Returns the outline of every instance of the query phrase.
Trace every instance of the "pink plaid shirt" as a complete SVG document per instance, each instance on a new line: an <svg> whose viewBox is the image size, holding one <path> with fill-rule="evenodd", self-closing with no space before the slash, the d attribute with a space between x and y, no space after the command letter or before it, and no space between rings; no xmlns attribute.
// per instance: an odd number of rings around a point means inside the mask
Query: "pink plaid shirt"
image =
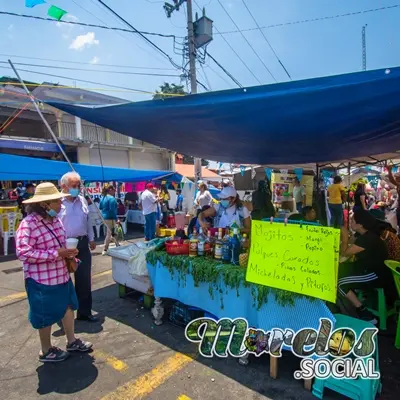
<svg viewBox="0 0 400 400"><path fill-rule="evenodd" d="M31 278L37 282L46 285L55 285L65 283L70 279L70 276L64 259L59 257L57 251L60 247L60 245L54 236L49 231L44 224L46 224L54 233L63 247L65 246L66 240L65 230L61 222L58 218L54 218L52 222L46 220L41 216L35 213L32 213L22 220L16 234L16 246L18 258L23 262L24 278Z"/></svg>

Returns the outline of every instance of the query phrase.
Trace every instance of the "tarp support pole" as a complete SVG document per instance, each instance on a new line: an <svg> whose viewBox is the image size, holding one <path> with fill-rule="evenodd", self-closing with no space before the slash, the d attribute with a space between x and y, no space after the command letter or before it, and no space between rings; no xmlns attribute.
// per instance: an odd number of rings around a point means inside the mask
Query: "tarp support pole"
<svg viewBox="0 0 400 400"><path fill-rule="evenodd" d="M350 197L351 175L351 164L349 161L348 166L348 184L347 201L347 209L348 213L347 224L347 229L349 229L350 221Z"/></svg>
<svg viewBox="0 0 400 400"><path fill-rule="evenodd" d="M10 65L21 84L26 93L29 97L36 110L46 127L49 132L58 146L65 159L68 163L72 171L76 172L72 164L51 127L45 118L38 105L34 97L29 90L20 76L18 72L14 66L10 58L8 61ZM110 230L105 221L100 210L96 207L99 216L107 230ZM84 185L82 185L83 191L86 196L90 196L89 195ZM116 241L117 246L120 244Z"/></svg>
<svg viewBox="0 0 400 400"><path fill-rule="evenodd" d="M30 99L37 112L45 125L47 129L53 138L53 139L58 146L65 159L68 163L71 169L75 172L75 170L73 166L55 134L45 118L42 113L35 99L27 87L14 66L10 59L8 61L10 65L21 84L26 93Z"/></svg>

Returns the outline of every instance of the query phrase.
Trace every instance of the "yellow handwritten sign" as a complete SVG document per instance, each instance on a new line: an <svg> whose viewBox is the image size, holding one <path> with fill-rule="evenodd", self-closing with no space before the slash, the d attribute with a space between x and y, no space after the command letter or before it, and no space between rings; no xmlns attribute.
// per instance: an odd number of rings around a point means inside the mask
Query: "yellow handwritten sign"
<svg viewBox="0 0 400 400"><path fill-rule="evenodd" d="M324 227L305 225L273 223L257 221L252 221L251 244L250 253L246 276L247 281L275 288L307 295L331 302L336 302L339 257L340 231L336 229Z"/></svg>

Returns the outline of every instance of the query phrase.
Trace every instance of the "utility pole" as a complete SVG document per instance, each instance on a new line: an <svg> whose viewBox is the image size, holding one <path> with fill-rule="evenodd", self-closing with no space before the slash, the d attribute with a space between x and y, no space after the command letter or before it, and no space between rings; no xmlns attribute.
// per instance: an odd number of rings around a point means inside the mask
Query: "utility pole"
<svg viewBox="0 0 400 400"><path fill-rule="evenodd" d="M366 29L367 25L364 25L362 28L362 70L365 71L367 70L367 66L366 49Z"/></svg>
<svg viewBox="0 0 400 400"><path fill-rule="evenodd" d="M164 4L164 8L169 19L174 11L178 11L182 4L186 1L187 11L187 19L188 41L189 63L189 73L191 89L191 94L197 94L197 88L196 65L196 56L195 37L194 32L193 19L192 0L174 0L174 5L166 3ZM201 158L194 158L194 166L195 180L196 188L198 182L202 177L202 171Z"/></svg>

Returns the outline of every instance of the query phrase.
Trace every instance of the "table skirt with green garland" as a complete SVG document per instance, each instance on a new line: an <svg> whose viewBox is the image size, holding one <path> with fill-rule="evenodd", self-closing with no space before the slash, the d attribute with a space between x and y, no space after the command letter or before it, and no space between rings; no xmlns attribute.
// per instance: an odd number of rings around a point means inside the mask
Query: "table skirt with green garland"
<svg viewBox="0 0 400 400"><path fill-rule="evenodd" d="M285 291L245 282L245 269L237 266L222 264L216 260L198 257L194 258L183 256L170 256L164 251L152 251L147 254L147 265L155 297L175 299L187 305L200 308L220 318L245 318L251 327L262 329L266 331L274 328L291 329L295 332L306 327L318 329L320 318L328 318L335 324L335 318L324 302L325 301Z"/></svg>

